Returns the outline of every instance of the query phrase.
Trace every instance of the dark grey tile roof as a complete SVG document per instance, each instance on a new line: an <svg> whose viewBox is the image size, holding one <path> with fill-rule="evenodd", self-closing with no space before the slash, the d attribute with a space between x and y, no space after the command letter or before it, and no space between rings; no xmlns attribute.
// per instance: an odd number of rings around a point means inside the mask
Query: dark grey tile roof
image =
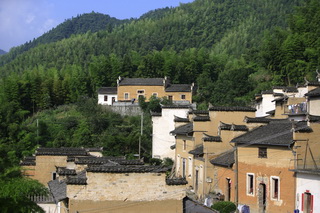
<svg viewBox="0 0 320 213"><path fill-rule="evenodd" d="M191 105L189 104L172 104L168 105L162 105L161 108L164 109L187 109L191 107Z"/></svg>
<svg viewBox="0 0 320 213"><path fill-rule="evenodd" d="M314 89L305 94L305 96L312 97L316 97L320 96L320 88L315 88L317 89Z"/></svg>
<svg viewBox="0 0 320 213"><path fill-rule="evenodd" d="M209 111L205 110L191 110L190 109L189 114L204 115L209 115Z"/></svg>
<svg viewBox="0 0 320 213"><path fill-rule="evenodd" d="M271 111L266 112L266 114L273 115L275 114L275 110L271 110Z"/></svg>
<svg viewBox="0 0 320 213"><path fill-rule="evenodd" d="M188 124L177 127L176 129L170 132L170 134L177 135L184 135L189 134L193 132L193 123L188 123Z"/></svg>
<svg viewBox="0 0 320 213"><path fill-rule="evenodd" d="M88 152L102 152L103 151L103 147L93 147L89 148L83 148Z"/></svg>
<svg viewBox="0 0 320 213"><path fill-rule="evenodd" d="M246 125L242 125L228 124L221 122L220 123L219 128L221 129L219 130L224 130L239 131L248 131L248 129Z"/></svg>
<svg viewBox="0 0 320 213"><path fill-rule="evenodd" d="M300 122L296 122L294 126L295 133L296 132L307 132L305 133L311 132L313 131L311 127L308 126L306 121L298 121Z"/></svg>
<svg viewBox="0 0 320 213"><path fill-rule="evenodd" d="M36 154L37 156L41 155L58 156L84 156L88 155L87 151L83 148L74 148L68 147L70 148L39 148L36 150Z"/></svg>
<svg viewBox="0 0 320 213"><path fill-rule="evenodd" d="M294 93L298 92L298 89L295 87L284 87L283 90L283 92L287 92Z"/></svg>
<svg viewBox="0 0 320 213"><path fill-rule="evenodd" d="M36 164L36 157L34 156L28 156L26 157L20 162L20 166L35 166Z"/></svg>
<svg viewBox="0 0 320 213"><path fill-rule="evenodd" d="M201 145L197 147L193 150L189 151L189 154L197 155L200 156L198 155L203 155L204 154L203 147L204 149L203 145Z"/></svg>
<svg viewBox="0 0 320 213"><path fill-rule="evenodd" d="M210 117L208 116L197 116L193 118L193 121L210 121Z"/></svg>
<svg viewBox="0 0 320 213"><path fill-rule="evenodd" d="M174 116L174 122L189 122L189 119L187 118L183 118L176 116Z"/></svg>
<svg viewBox="0 0 320 213"><path fill-rule="evenodd" d="M233 139L232 140L231 142L242 144L246 144L251 145L251 144L264 145L268 145L287 146L293 143L292 122L288 121L284 121L280 122L271 122L267 125L263 126L261 126L248 132L247 133Z"/></svg>
<svg viewBox="0 0 320 213"><path fill-rule="evenodd" d="M282 93L274 93L274 95L273 93L274 97L283 97L285 95Z"/></svg>
<svg viewBox="0 0 320 213"><path fill-rule="evenodd" d="M162 113L160 112L150 112L151 116L161 117L162 115Z"/></svg>
<svg viewBox="0 0 320 213"><path fill-rule="evenodd" d="M123 165L139 165L144 164L142 161L138 160L126 160L125 157L115 157L111 156L101 157L90 156L88 157L76 157L74 161L76 163L74 164L91 165L99 165L106 164L112 162Z"/></svg>
<svg viewBox="0 0 320 213"><path fill-rule="evenodd" d="M164 85L163 80L164 82L164 78L124 78L119 82L119 86L131 86L135 85L152 86L162 86Z"/></svg>
<svg viewBox="0 0 320 213"><path fill-rule="evenodd" d="M106 166L102 165L100 166L90 166L87 168L87 172L109 173L164 173L168 171L169 169L168 167L158 166L149 166L145 165L137 166L127 166L129 165L121 166Z"/></svg>
<svg viewBox="0 0 320 213"><path fill-rule="evenodd" d="M287 96L284 96L277 98L271 101L274 102L283 102L287 100L289 98Z"/></svg>
<svg viewBox="0 0 320 213"><path fill-rule="evenodd" d="M117 160L112 160L112 161L117 163L121 165L144 165L144 162L140 160L131 160L119 159L115 159Z"/></svg>
<svg viewBox="0 0 320 213"><path fill-rule="evenodd" d="M203 133L204 137L203 138L202 137L203 141L208 142L222 142L222 140L220 136L211 136L207 134Z"/></svg>
<svg viewBox="0 0 320 213"><path fill-rule="evenodd" d="M320 116L310 115L308 115L307 118L309 122L320 122Z"/></svg>
<svg viewBox="0 0 320 213"><path fill-rule="evenodd" d="M271 121L273 120L271 118L261 117L253 117L255 118L245 116L244 122L249 123L269 123Z"/></svg>
<svg viewBox="0 0 320 213"><path fill-rule="evenodd" d="M59 175L76 175L76 171L73 169L68 169L65 167L56 167L56 170Z"/></svg>
<svg viewBox="0 0 320 213"><path fill-rule="evenodd" d="M308 82L304 85L309 86L320 86L320 82L316 81L311 81L313 82Z"/></svg>
<svg viewBox="0 0 320 213"><path fill-rule="evenodd" d="M187 180L184 178L167 178L166 180L166 184L169 185L184 185L188 184Z"/></svg>
<svg viewBox="0 0 320 213"><path fill-rule="evenodd" d="M67 197L66 193L67 185L65 181L66 180L59 181L57 178L56 180L52 180L48 182L48 184L51 194L52 194L55 201L57 203L62 200L66 199Z"/></svg>
<svg viewBox="0 0 320 213"><path fill-rule="evenodd" d="M117 94L117 87L102 87L98 89L98 94Z"/></svg>
<svg viewBox="0 0 320 213"><path fill-rule="evenodd" d="M209 111L239 111L250 112L254 112L257 110L254 108L250 107L234 106L214 106L209 108Z"/></svg>
<svg viewBox="0 0 320 213"><path fill-rule="evenodd" d="M264 90L266 91L262 91L261 94L273 94L273 90Z"/></svg>
<svg viewBox="0 0 320 213"><path fill-rule="evenodd" d="M191 85L187 84L171 84L164 90L167 92L191 92Z"/></svg>
<svg viewBox="0 0 320 213"><path fill-rule="evenodd" d="M211 160L210 161L211 164L219 166L227 167L231 167L235 162L234 156L234 152L232 149L232 151L222 154L219 156Z"/></svg>
<svg viewBox="0 0 320 213"><path fill-rule="evenodd" d="M67 176L66 183L68 185L85 185L87 184L86 180L87 182L86 171L84 170L80 172L75 176Z"/></svg>

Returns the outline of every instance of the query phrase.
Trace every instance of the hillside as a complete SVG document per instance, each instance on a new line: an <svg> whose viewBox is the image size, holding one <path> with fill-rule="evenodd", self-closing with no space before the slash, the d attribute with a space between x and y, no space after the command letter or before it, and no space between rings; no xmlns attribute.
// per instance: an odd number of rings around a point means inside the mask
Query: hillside
<svg viewBox="0 0 320 213"><path fill-rule="evenodd" d="M12 60L18 55L29 50L30 49L42 44L45 44L59 41L63 39L69 38L72 34L84 34L89 31L92 32L97 32L102 30L106 30L107 32L111 32L115 26L125 23L129 22L129 20L119 20L108 15L93 12L90 13L79 15L70 19L65 20L64 22L60 24L56 27L45 33L32 41L27 42L24 44L14 48L4 57L2 57L0 61L0 65L10 62Z"/></svg>
<svg viewBox="0 0 320 213"><path fill-rule="evenodd" d="M0 55L6 54L7 52L1 49L0 50Z"/></svg>

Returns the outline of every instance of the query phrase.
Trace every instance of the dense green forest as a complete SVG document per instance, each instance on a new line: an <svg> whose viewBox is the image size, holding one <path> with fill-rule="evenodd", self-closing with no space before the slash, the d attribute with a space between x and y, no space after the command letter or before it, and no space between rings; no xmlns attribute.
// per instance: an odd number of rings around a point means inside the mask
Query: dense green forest
<svg viewBox="0 0 320 213"><path fill-rule="evenodd" d="M174 83L196 83L198 90L194 98L200 108L205 110L209 103L216 105L249 105L255 94L274 85L294 85L304 79L314 80L315 70L319 68L320 56L320 2L316 0L196 0L192 3L183 4L176 8L167 8L151 11L136 19L126 20L122 23L114 20L102 30L78 31L67 27L75 18L60 25L65 27L60 29L56 28L40 39L13 49L6 55L0 57L0 149L0 172L4 174L17 164L23 156L30 155L38 145L51 147L70 146L104 146L106 155L131 155L137 152L137 142L139 135L140 117L123 117L102 109L96 105L97 88L104 86L115 86L117 77L170 77ZM150 154L151 132L150 117L145 116L145 135L143 139L144 155ZM4 176L0 176L0 181L9 181ZM75 34L68 34L69 30Z"/></svg>

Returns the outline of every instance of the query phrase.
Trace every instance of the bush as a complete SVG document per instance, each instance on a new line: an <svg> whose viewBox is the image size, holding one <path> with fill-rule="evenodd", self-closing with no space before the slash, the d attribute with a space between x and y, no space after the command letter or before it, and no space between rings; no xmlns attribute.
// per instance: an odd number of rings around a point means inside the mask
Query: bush
<svg viewBox="0 0 320 213"><path fill-rule="evenodd" d="M221 201L219 202L218 202L212 205L211 208L220 212L221 213L230 213L236 211L236 205L233 203L229 201Z"/></svg>

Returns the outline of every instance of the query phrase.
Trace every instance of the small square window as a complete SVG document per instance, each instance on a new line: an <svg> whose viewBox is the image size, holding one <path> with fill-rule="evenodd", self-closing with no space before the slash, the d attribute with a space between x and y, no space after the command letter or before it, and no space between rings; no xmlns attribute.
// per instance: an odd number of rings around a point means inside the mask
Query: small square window
<svg viewBox="0 0 320 213"><path fill-rule="evenodd" d="M108 100L108 96L104 96L104 101L107 102Z"/></svg>
<svg viewBox="0 0 320 213"><path fill-rule="evenodd" d="M258 150L259 148L258 154L259 158L267 158L267 148L265 147L259 147Z"/></svg>
<svg viewBox="0 0 320 213"><path fill-rule="evenodd" d="M184 95L181 95L181 99L184 100L186 99L186 95L182 94Z"/></svg>
<svg viewBox="0 0 320 213"><path fill-rule="evenodd" d="M138 90L137 93L140 94L144 94L144 90Z"/></svg>

